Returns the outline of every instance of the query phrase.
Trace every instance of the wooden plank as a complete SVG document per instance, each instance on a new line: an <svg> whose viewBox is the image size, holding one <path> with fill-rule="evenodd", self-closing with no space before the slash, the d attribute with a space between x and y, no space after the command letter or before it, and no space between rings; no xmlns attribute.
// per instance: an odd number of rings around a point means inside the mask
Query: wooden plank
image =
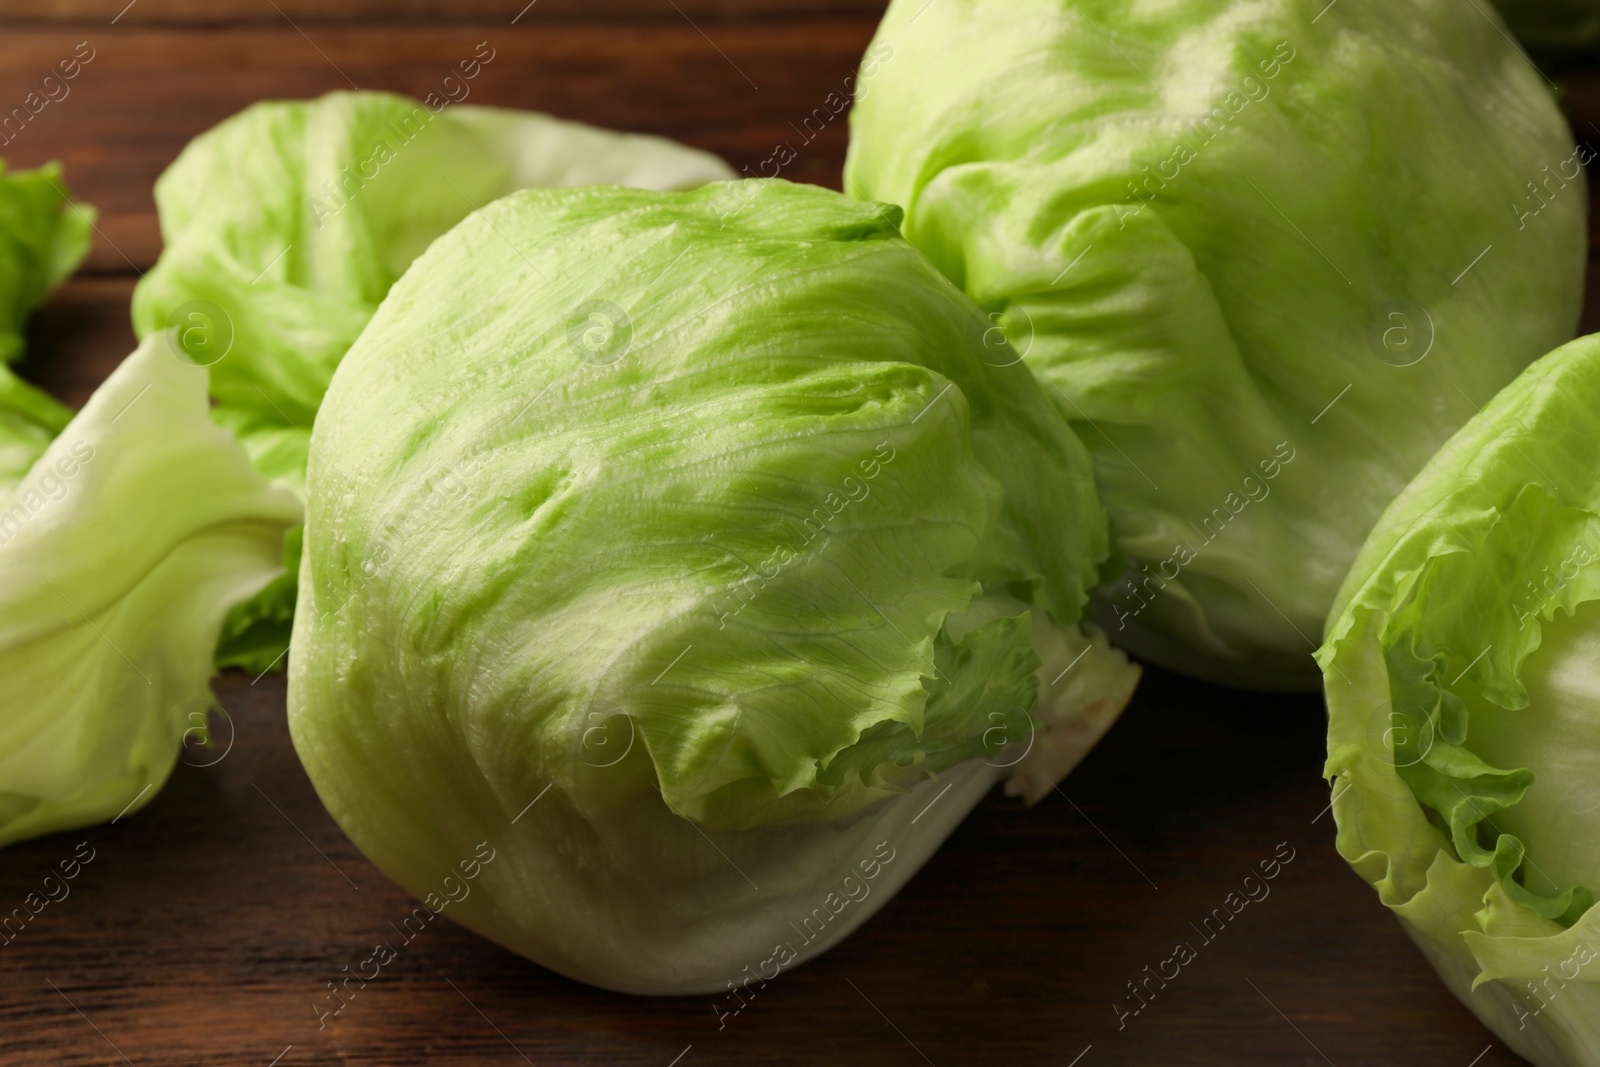
<svg viewBox="0 0 1600 1067"><path fill-rule="evenodd" d="M82 841L97 851L71 890L0 950L0 1064L282 1064L750 1064L1045 1064L1084 1067L1169 1063L1510 1064L1517 1062L1449 995L1369 890L1335 854L1321 770L1324 715L1319 700L1233 693L1153 671L1124 719L1057 794L1030 812L995 794L986 800L900 896L837 950L787 975L720 1028L709 998L642 999L600 992L552 975L448 923L433 926L322 1030L310 1006L344 966L359 961L414 904L364 860L323 811L288 742L283 678L224 677L218 689L235 727L225 758L193 753L148 809L119 823L12 847L0 865L0 913L18 905ZM836 186L846 140L842 121L808 144L792 129L851 73L881 6L853 0L675 0L687 18L652 0L541 0L512 28L517 3L275 0L299 29L256 0L141 0L112 28L113 2L0 0L0 114L18 102L81 40L97 49L65 100L50 105L2 154L21 166L61 157L80 193L105 211L90 276L72 282L34 318L24 373L77 407L133 345L126 312L135 276L160 250L149 185L190 137L258 98L308 95L356 84L424 95L480 40L491 40L498 58L475 83L473 102L538 108L600 124L676 136L755 170L781 140L799 149L785 176ZM1271 890L1211 940L1191 932L1283 841L1296 852ZM1200 944L1197 958L1133 1017L1112 1008L1183 940ZM1579 132L1600 121L1600 76L1562 78ZM1600 328L1600 284L1592 271L1586 329ZM362 20L415 23L360 29Z"/></svg>
<svg viewBox="0 0 1600 1067"><path fill-rule="evenodd" d="M80 277L70 282L34 315L28 330L28 349L17 371L74 409L81 408L93 391L136 345L129 312L135 281L131 275L104 277Z"/></svg>
<svg viewBox="0 0 1600 1067"><path fill-rule="evenodd" d="M0 906L18 903L82 841L96 852L64 901L47 907L0 956L0 1063L120 1064L112 1045L134 1064L314 1064L595 1064L706 1067L712 1065L943 1064L1067 1065L1092 1045L1079 1067L1320 1062L1316 1048L1337 1064L1469 1064L1493 1041L1445 990L1364 884L1336 856L1320 778L1323 720L1319 701L1236 694L1154 672L1126 717L1057 794L1030 811L996 793L985 801L902 894L841 947L785 975L720 1026L710 997L638 998L598 991L550 974L445 921L400 946L399 959L321 1030L312 1005L332 981L386 940L415 904L366 862L320 806L286 736L283 678L225 677L219 691L235 727L232 750L212 767L183 766L149 808L119 823L15 846L0 867ZM1226 923L1195 932L1252 869L1293 849L1266 896ZM1183 940L1198 956L1121 1027L1114 1006ZM1516 1061L1495 1043L1476 1067L1503 1067Z"/></svg>
<svg viewBox="0 0 1600 1067"><path fill-rule="evenodd" d="M94 54L58 103L47 103L9 144L0 144L0 155L19 168L59 159L76 194L102 211L101 232L88 265L94 272L145 270L161 247L150 189L158 175L194 136L258 99L309 97L354 86L426 96L485 39L496 56L471 85L470 103L534 109L613 128L662 134L711 151L755 175L783 142L796 150L782 177L836 186L848 136L843 114L807 141L801 124L851 75L876 26L871 18L821 18L769 26L726 26L713 33L715 44L685 22L651 27L551 24L500 28L320 28L305 36L293 29L114 30L98 35L58 30L24 30L0 34L0 115L22 105L49 72L87 41Z"/></svg>
<svg viewBox="0 0 1600 1067"><path fill-rule="evenodd" d="M518 22L585 21L610 24L620 19L636 22L754 22L795 17L862 16L880 19L888 0L581 0L418 0L350 0L336 5L320 0L139 0L55 0L0 0L0 24L107 26L115 19L118 26L365 23L389 25L410 22L424 23L506 25L516 18Z"/></svg>

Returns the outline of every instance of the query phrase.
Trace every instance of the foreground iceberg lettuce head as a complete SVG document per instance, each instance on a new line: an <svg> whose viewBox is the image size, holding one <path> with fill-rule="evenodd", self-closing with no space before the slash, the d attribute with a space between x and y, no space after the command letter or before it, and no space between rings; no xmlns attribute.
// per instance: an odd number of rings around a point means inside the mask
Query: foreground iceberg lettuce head
<svg viewBox="0 0 1600 1067"><path fill-rule="evenodd" d="M1241 3L1126 4L1123 0L894 0L863 70L845 187L854 195L906 206L906 236L996 318L1089 444L1126 577L1103 593L1098 609L1112 638L1158 661L1204 677L1263 687L1315 685L1311 651L1341 579L1377 515L1451 433L1529 362L1573 336L1585 267L1586 151L1576 149L1546 85L1483 5L1437 0L1398 5L1378 0L1251 0Z"/></svg>
<svg viewBox="0 0 1600 1067"><path fill-rule="evenodd" d="M1600 1063L1600 910L1593 906L1600 875L1600 457L1600 336L1574 342L1536 363L1461 430L1385 513L1357 561L1321 651L1330 716L1328 765L1341 854L1375 887L1454 992L1512 1048L1541 1067Z"/></svg>
<svg viewBox="0 0 1600 1067"><path fill-rule="evenodd" d="M669 195L605 188L516 194L471 217L412 265L336 374L312 441L305 556L289 671L291 736L322 799L348 834L387 873L425 901L481 845L498 856L450 915L533 960L589 982L634 992L720 991L818 953L860 923L902 884L998 778L1036 800L1083 754L1125 704L1138 671L1077 623L1107 540L1086 452L1037 384L979 312L897 235L895 210L784 182L746 182Z"/></svg>
<svg viewBox="0 0 1600 1067"><path fill-rule="evenodd" d="M193 362L209 367L214 417L237 437L267 479L302 495L310 429L334 370L397 278L429 244L477 208L522 187L618 184L665 190L690 188L734 175L718 158L660 138L611 132L534 113L472 106L438 106L383 92L336 92L315 100L256 104L195 139L158 181L155 192L166 248L134 293L133 318L141 339L173 327ZM298 539L288 543L289 574L229 618L218 662L258 672L281 660L293 612Z"/></svg>

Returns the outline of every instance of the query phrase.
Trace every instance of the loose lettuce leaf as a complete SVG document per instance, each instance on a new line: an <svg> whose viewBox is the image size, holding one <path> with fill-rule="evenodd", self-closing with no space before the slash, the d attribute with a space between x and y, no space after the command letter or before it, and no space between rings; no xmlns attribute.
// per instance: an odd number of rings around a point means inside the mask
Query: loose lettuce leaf
<svg viewBox="0 0 1600 1067"><path fill-rule="evenodd" d="M517 193L469 218L412 265L338 371L313 436L305 546L290 662L290 728L322 800L354 841L401 885L425 894L468 842L490 841L500 854L452 916L499 942L560 971L613 988L653 992L712 990L795 934L782 919L806 914L880 844L903 855L872 899L885 900L1003 772L1017 772L1031 797L1056 782L1125 704L1138 671L1077 625L1107 543L1085 449L1007 345L986 343L987 319L898 236L894 210L783 182L742 182L674 195L605 188ZM811 956L866 917L874 903L794 950Z"/></svg>
<svg viewBox="0 0 1600 1067"><path fill-rule="evenodd" d="M281 569L281 538L301 517L293 495L267 487L236 443L208 417L205 372L175 357L165 336L149 339L121 365L0 502L0 678L4 678L6 714L0 717L0 845L113 818L149 802L176 762L184 733L197 725L188 713L209 708L213 652L223 616L233 604L254 594Z"/></svg>
<svg viewBox="0 0 1600 1067"><path fill-rule="evenodd" d="M14 361L24 350L23 328L30 313L54 288L73 273L88 251L95 214L92 208L73 203L61 179L60 167L54 163L35 171L7 173L4 162L0 160L0 366Z"/></svg>
<svg viewBox="0 0 1600 1067"><path fill-rule="evenodd" d="M156 184L156 197L166 249L134 293L133 318L140 338L173 326L194 362L210 367L214 417L237 437L268 481L302 495L310 429L335 368L398 277L429 244L476 208L524 187L615 184L662 189L689 188L733 175L716 157L655 137L616 133L529 112L456 105L440 112L406 97L376 92L337 92L312 101L258 103L194 140ZM288 545L289 575L234 611L225 625L217 662L259 672L281 662L293 613L298 546Z"/></svg>
<svg viewBox="0 0 1600 1067"><path fill-rule="evenodd" d="M52 397L22 381L0 363L0 496L10 492L28 471L45 449L71 418L71 412Z"/></svg>
<svg viewBox="0 0 1600 1067"><path fill-rule="evenodd" d="M23 330L29 314L62 281L74 271L87 251L94 214L91 208L72 204L55 164L32 172L8 173L0 161L0 495L10 491L69 420L72 413L48 395L17 378L6 365L20 356L24 346Z"/></svg>
<svg viewBox="0 0 1600 1067"><path fill-rule="evenodd" d="M1267 688L1315 685L1311 651L1339 584L1377 515L1451 433L1528 363L1573 336L1585 267L1586 149L1578 152L1544 82L1487 10L1472 3L1297 0L1244 4L1131 4L1118 0L894 0L861 69L845 183L850 194L906 207L905 236L992 315L1089 443L1124 571L1102 594L1097 612L1113 639L1160 662L1204 677Z"/></svg>
<svg viewBox="0 0 1600 1067"><path fill-rule="evenodd" d="M1457 995L1517 1052L1540 1065L1587 1064L1600 1052L1600 910L1592 907L1600 880L1600 803L1600 489L1595 444L1600 432L1600 337L1586 337L1536 362L1459 431L1383 514L1345 583L1320 652L1330 713L1328 764L1340 853L1375 886Z"/></svg>

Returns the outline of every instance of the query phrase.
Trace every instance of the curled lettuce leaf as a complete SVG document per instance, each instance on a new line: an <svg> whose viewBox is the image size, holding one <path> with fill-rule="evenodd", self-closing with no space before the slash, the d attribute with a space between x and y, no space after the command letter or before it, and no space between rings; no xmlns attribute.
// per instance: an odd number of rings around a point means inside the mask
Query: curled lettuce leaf
<svg viewBox="0 0 1600 1067"><path fill-rule="evenodd" d="M1457 995L1514 1050L1541 1067L1590 1064L1600 1059L1600 865L1600 463L1600 335L1571 343L1534 364L1460 430L1384 513L1351 571L1319 652L1330 713L1328 764L1340 853L1372 884Z"/></svg>
<svg viewBox="0 0 1600 1067"><path fill-rule="evenodd" d="M129 357L0 500L0 679L4 680L6 714L0 717L0 844L103 821L147 804L172 770L186 733L202 725L211 701L212 654L224 615L235 603L254 594L281 569L281 538L301 517L293 495L267 487L238 445L208 417L206 372L176 357L165 336L156 336Z"/></svg>
<svg viewBox="0 0 1600 1067"><path fill-rule="evenodd" d="M540 963L595 984L637 992L715 991L788 946L787 966L835 943L893 893L998 778L1035 800L1077 761L1125 704L1138 672L1079 620L1108 542L1085 448L986 318L898 235L896 210L785 182L740 182L672 195L611 188L519 192L470 217L415 262L337 371L313 438L304 560L290 656L290 733L320 797L353 840L390 876L421 897L481 841L498 853L452 916ZM853 884L879 846L899 857L849 918L808 937L800 921Z"/></svg>
<svg viewBox="0 0 1600 1067"><path fill-rule="evenodd" d="M1136 4L1115 0L894 0L861 69L845 185L850 194L906 207L905 236L992 315L1089 443L1124 573L1100 595L1096 613L1114 640L1152 659L1202 677L1265 688L1311 687L1318 680L1310 653L1340 582L1377 515L1444 441L1518 371L1574 334L1585 271L1586 149L1577 150L1544 82L1486 8L1456 0Z"/></svg>
<svg viewBox="0 0 1600 1067"><path fill-rule="evenodd" d="M374 92L336 92L312 101L258 103L195 139L158 181L155 193L166 249L134 293L133 318L140 338L174 327L194 362L210 367L214 417L235 435L267 479L302 496L310 430L333 372L391 287L419 253L473 210L522 187L618 184L667 190L693 187L734 175L718 158L656 137L616 133L529 112L469 106L434 108L403 96ZM225 625L217 662L258 672L280 662L292 621L299 552L297 539L286 544L287 575L234 612Z"/></svg>

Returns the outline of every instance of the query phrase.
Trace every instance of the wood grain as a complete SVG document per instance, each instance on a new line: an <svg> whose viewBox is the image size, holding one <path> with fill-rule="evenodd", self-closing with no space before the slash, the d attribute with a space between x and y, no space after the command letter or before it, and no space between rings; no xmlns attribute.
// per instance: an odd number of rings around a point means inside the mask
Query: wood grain
<svg viewBox="0 0 1600 1067"><path fill-rule="evenodd" d="M720 1029L709 998L637 998L593 990L549 973L447 923L428 928L322 1031L311 1006L328 982L384 941L415 904L365 861L321 808L286 737L282 678L224 677L218 691L235 727L232 749L212 767L182 766L151 806L119 823L10 848L0 878L0 903L18 902L84 840L97 853L62 902L48 906L0 956L0 1063L119 1063L112 1044L134 1064L214 1064L298 1064L628 1064L691 1067L713 1064L1051 1064L1105 1065L1322 1063L1313 1045L1337 1064L1464 1067L1493 1041L1444 989L1388 916L1334 852L1321 781L1322 712L1318 700L1248 696L1153 673L1125 718L1056 795L1030 811L996 794L983 803L903 893L842 946L774 983ZM1208 944L1195 929L1282 842L1295 852L1262 901L1249 906ZM1112 1004L1184 940L1199 956L1121 1030ZM1496 1045L1477 1067L1518 1062ZM204 750L184 757L193 764L217 758Z"/></svg>
<svg viewBox="0 0 1600 1067"><path fill-rule="evenodd" d="M439 89L456 64L487 40L496 57L471 84L470 103L533 109L614 128L665 135L720 154L737 168L759 173L779 143L791 144L797 155L781 176L836 187L848 132L841 116L809 141L800 124L852 75L876 25L874 19L825 17L720 26L713 43L685 22L640 26L623 22L482 27L320 28L306 36L290 28L23 30L0 32L0 115L8 114L84 41L96 52L59 103L49 103L0 153L16 168L60 160L76 197L100 209L99 234L87 268L94 273L146 270L159 254L160 242L151 189L156 178L193 137L258 99L310 97L355 86L424 96Z"/></svg>
<svg viewBox="0 0 1600 1067"><path fill-rule="evenodd" d="M270 25L354 23L393 25L399 23L508 25L512 22L609 21L624 19L632 23L683 22L714 24L839 15L862 16L877 21L885 6L884 0L611 0L598 4L588 0L403 0L348 0L334 5L321 0L141 0L58 0L44 5L28 0L0 0L0 25L62 25L109 26L114 18L118 26L255 24Z"/></svg>
<svg viewBox="0 0 1600 1067"><path fill-rule="evenodd" d="M1319 700L1245 695L1152 672L1125 717L1059 792L1030 812L995 794L982 804L904 892L840 948L782 978L720 1029L708 998L639 999L589 989L549 973L447 923L432 927L322 1030L311 1007L334 977L384 939L415 903L364 860L322 809L287 740L283 677L225 676L217 686L235 733L228 753L191 753L152 805L119 823L8 848L0 865L0 912L17 905L82 841L96 852L65 900L50 906L0 952L0 1065L374 1064L875 1064L1206 1065L1305 1064L1498 1067L1517 1062L1448 994L1368 889L1335 855L1321 767L1324 715ZM142 0L111 27L118 2L0 3L0 112L84 39L98 50L72 91L0 152L20 166L61 158L76 189L104 212L89 275L70 283L35 319L25 374L78 406L133 344L126 311L135 277L160 251L149 186L189 138L253 100L361 85L424 94L480 39L499 50L472 100L542 110L615 127L662 133L719 152L738 166L757 165L853 68L882 6L855 0L713 0L587 4L542 0L512 27L518 3L368 2ZM1295 852L1264 901L1251 905L1210 943L1194 929L1281 843ZM1113 1004L1182 940L1200 946L1196 960L1121 1028ZM788 177L836 186L845 143L842 124L801 149ZM1580 130L1600 113L1600 79L1581 73L1563 81ZM1586 328L1600 328L1600 292L1592 291Z"/></svg>

